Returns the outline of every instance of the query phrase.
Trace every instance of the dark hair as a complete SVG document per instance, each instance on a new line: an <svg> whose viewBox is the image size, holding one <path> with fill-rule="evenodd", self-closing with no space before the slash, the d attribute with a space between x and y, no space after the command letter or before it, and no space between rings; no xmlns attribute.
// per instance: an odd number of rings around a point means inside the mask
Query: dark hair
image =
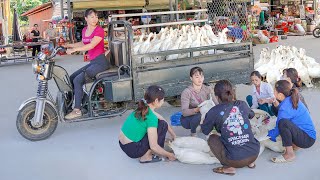
<svg viewBox="0 0 320 180"><path fill-rule="evenodd" d="M139 119L145 120L145 118L148 112L148 104L155 102L156 98L159 101L163 99L164 99L165 93L165 91L159 86L153 85L148 87L144 95L144 99L141 99L138 103L138 107L135 111L135 117Z"/></svg>
<svg viewBox="0 0 320 180"><path fill-rule="evenodd" d="M231 83L229 80L221 80L217 82L214 88L215 97L216 96L217 96L219 101L223 102L221 103L229 102L233 102L231 101L235 100L235 92Z"/></svg>
<svg viewBox="0 0 320 180"><path fill-rule="evenodd" d="M302 85L302 81L299 77L297 70L294 68L290 68L286 69L286 75L296 87L301 87Z"/></svg>
<svg viewBox="0 0 320 180"><path fill-rule="evenodd" d="M34 24L34 28L36 26L38 26L38 24Z"/></svg>
<svg viewBox="0 0 320 180"><path fill-rule="evenodd" d="M253 71L250 75L250 77L255 76L256 76L261 79L262 79L262 77L259 71Z"/></svg>
<svg viewBox="0 0 320 180"><path fill-rule="evenodd" d="M93 13L97 15L98 12L96 12L98 11L93 8L90 8L86 10L85 13L85 17L87 17L91 14Z"/></svg>
<svg viewBox="0 0 320 180"><path fill-rule="evenodd" d="M193 67L190 71L190 77L192 77L195 73L199 72L199 74L203 74L203 69L199 67Z"/></svg>
<svg viewBox="0 0 320 180"><path fill-rule="evenodd" d="M292 88L290 83L286 80L280 80L276 82L275 87L275 88L278 93L282 93L285 97L287 97L291 96L292 106L295 110L296 109L298 108L299 96L299 92L297 88Z"/></svg>

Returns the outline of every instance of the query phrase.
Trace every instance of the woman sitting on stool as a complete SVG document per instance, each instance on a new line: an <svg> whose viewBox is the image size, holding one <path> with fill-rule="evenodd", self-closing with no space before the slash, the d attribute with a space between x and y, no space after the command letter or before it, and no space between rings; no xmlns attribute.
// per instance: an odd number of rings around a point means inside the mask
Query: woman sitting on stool
<svg viewBox="0 0 320 180"><path fill-rule="evenodd" d="M119 137L119 144L122 150L131 158L140 158L140 163L158 162L162 160L160 157L153 155L154 153L168 158L171 162L176 159L173 153L168 152L162 148L164 148L165 138L168 130L174 140L176 136L172 129L163 118L163 117L158 114L154 110L161 107L164 101L164 97L165 93L161 87L157 86L150 86L147 90L145 94L143 99L139 101L138 108L128 116L121 129Z"/></svg>
<svg viewBox="0 0 320 180"><path fill-rule="evenodd" d="M315 142L316 138L316 131L309 112L305 105L299 100L299 93L297 88L292 88L292 85L286 80L279 80L275 85L275 96L277 100L281 101L279 108L277 119L277 124L275 129L269 131L268 135L272 141L276 141L276 136L280 135L282 139L282 143L285 148L285 153L271 160L276 163L281 163L293 161L295 159L295 155L294 150L297 150L299 148L308 148L312 146Z"/></svg>

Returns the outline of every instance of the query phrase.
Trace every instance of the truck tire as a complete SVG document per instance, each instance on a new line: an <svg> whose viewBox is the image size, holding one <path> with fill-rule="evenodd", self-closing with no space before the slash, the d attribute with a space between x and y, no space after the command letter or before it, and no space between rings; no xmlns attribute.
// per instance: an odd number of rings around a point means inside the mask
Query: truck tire
<svg viewBox="0 0 320 180"><path fill-rule="evenodd" d="M19 133L25 138L31 141L37 141L44 140L51 136L53 134L57 127L58 123L58 115L55 110L52 106L46 103L44 111L43 121L43 125L40 127L34 127L31 122L31 120L34 116L36 106L36 102L30 102L21 109L18 114L16 122L16 126Z"/></svg>

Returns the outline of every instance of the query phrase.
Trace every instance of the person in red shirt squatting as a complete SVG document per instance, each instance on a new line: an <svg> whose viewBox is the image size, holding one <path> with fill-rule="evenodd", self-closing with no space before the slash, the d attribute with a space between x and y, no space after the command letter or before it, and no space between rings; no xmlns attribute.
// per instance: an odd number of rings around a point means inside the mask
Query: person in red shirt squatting
<svg viewBox="0 0 320 180"><path fill-rule="evenodd" d="M109 63L106 58L104 52L105 54L104 45L104 29L97 25L98 21L98 15L95 9L90 8L85 11L85 18L87 25L82 31L82 41L74 44L68 44L64 46L68 48L67 55L79 51L88 51L88 55L89 57L90 63L73 73L70 77L74 90L75 96L75 103L73 111L65 116L65 119L72 119L77 118L82 116L81 107L81 103L83 95L82 85L85 84L86 79L93 79L97 74L106 70L109 68Z"/></svg>

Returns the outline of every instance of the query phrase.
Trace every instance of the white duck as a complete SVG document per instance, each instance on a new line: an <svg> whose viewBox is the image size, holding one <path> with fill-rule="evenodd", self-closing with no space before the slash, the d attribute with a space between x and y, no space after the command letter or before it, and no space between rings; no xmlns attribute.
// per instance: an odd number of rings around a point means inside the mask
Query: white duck
<svg viewBox="0 0 320 180"><path fill-rule="evenodd" d="M201 45L201 34L199 33L198 32L196 40L193 41L191 45L191 48L200 47ZM194 58L195 57L200 55L200 52L199 51L195 51L193 54Z"/></svg>
<svg viewBox="0 0 320 180"><path fill-rule="evenodd" d="M195 149L184 148L180 148L172 144L169 144L169 147L172 148L173 152L174 152L175 156L180 162L188 164L213 164L220 163L218 159L214 157L210 156L210 154L209 153L205 153L201 151L199 151Z"/></svg>
<svg viewBox="0 0 320 180"><path fill-rule="evenodd" d="M142 34L139 39L139 41L134 44L133 45L133 52L134 54L138 54L140 48L143 43L143 40L145 36L146 35Z"/></svg>
<svg viewBox="0 0 320 180"><path fill-rule="evenodd" d="M212 99L212 97L210 94L210 99L205 101L204 101L199 105L197 106L200 108L201 118L200 124L203 124L203 122L205 118L206 113L213 107L215 106L215 104Z"/></svg>
<svg viewBox="0 0 320 180"><path fill-rule="evenodd" d="M140 48L138 53L142 54L146 54L148 51L150 47L150 40L152 36L153 38L153 33L150 33L146 41L144 42L143 43ZM144 57L144 63L151 62L153 62L151 58L150 57L146 57L145 59Z"/></svg>
<svg viewBox="0 0 320 180"><path fill-rule="evenodd" d="M175 43L174 41L174 43L170 48L169 46L168 50L174 50L178 49L183 37L181 35ZM166 60L173 60L177 59L179 55L177 54L173 54L168 56L167 56Z"/></svg>

